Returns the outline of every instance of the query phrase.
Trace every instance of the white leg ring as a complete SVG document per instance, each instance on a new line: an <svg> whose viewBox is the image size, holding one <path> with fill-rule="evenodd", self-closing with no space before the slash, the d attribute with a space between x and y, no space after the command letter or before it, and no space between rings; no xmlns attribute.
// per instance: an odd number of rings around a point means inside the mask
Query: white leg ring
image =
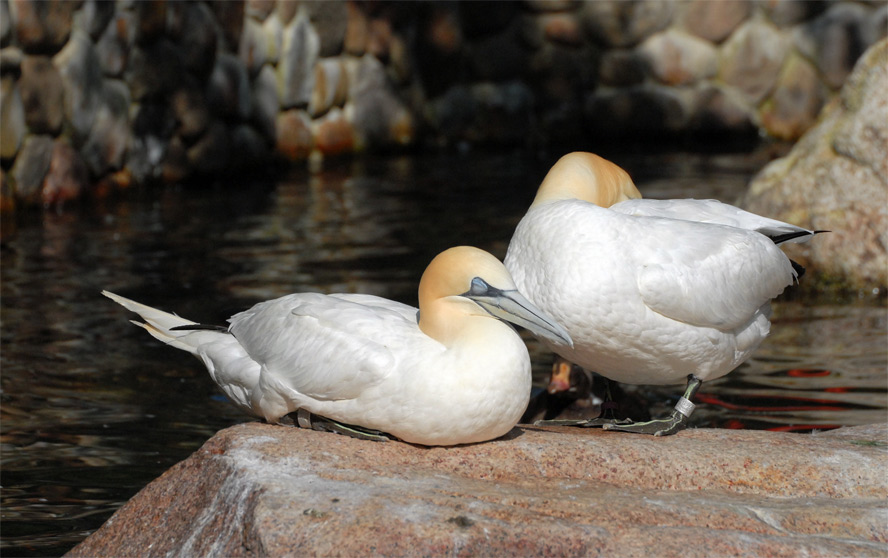
<svg viewBox="0 0 888 558"><path fill-rule="evenodd" d="M690 417L694 410L696 406L691 401L684 397L681 397L675 405L675 409L680 413L686 417Z"/></svg>

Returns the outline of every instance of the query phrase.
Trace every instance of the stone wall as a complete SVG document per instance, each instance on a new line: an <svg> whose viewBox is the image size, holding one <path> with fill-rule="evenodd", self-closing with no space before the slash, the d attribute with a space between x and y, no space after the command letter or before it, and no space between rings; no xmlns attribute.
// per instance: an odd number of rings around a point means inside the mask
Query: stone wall
<svg viewBox="0 0 888 558"><path fill-rule="evenodd" d="M888 6L883 2L800 2L793 0L695 0L467 2L386 2L249 0L232 2L0 0L0 156L4 208L11 202L51 205L76 197L89 188L98 190L155 179L173 182L263 165L273 158L292 160L317 159L340 153L417 144L458 145L469 143L527 145L606 141L616 135L634 139L661 135L762 134L793 140L812 124L821 106L834 94L863 50L885 33Z"/></svg>

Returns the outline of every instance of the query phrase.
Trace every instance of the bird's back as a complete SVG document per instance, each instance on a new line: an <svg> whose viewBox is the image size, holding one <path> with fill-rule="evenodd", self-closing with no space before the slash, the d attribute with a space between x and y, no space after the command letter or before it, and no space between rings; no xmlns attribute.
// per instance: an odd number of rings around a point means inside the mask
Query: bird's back
<svg viewBox="0 0 888 558"><path fill-rule="evenodd" d="M768 302L793 281L794 273L787 257L763 235L737 228L670 219L627 215L575 200L566 200L531 209L518 226L505 261L519 288L535 303L562 323L570 333L576 348L552 346L561 356L616 380L632 383L679 383L692 371L705 378L721 376L740 364L768 333Z"/></svg>

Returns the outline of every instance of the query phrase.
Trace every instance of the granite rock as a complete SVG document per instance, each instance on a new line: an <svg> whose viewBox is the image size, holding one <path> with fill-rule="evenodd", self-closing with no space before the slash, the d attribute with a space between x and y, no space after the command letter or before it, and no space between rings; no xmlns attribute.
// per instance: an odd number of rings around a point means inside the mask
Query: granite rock
<svg viewBox="0 0 888 558"><path fill-rule="evenodd" d="M95 120L87 138L81 149L81 153L88 166L95 176L101 176L110 170L119 170L123 165L131 129L129 119L130 100L129 90L122 81L106 80L99 95L98 107L95 114Z"/></svg>
<svg viewBox="0 0 888 558"><path fill-rule="evenodd" d="M682 21L686 30L701 38L714 42L720 42L727 38L740 24L748 18L752 10L752 2L748 0L723 0L716 2L709 0L691 0L683 4L684 12Z"/></svg>
<svg viewBox="0 0 888 558"><path fill-rule="evenodd" d="M820 82L816 68L800 55L793 53L787 59L776 83L775 92L760 110L761 125L773 136L785 140L796 140L813 125L826 99L827 93L826 87Z"/></svg>
<svg viewBox="0 0 888 558"><path fill-rule="evenodd" d="M733 86L746 95L750 103L758 103L771 91L789 48L789 41L774 28L762 22L750 21L741 26L725 43L721 49L720 76L725 84Z"/></svg>
<svg viewBox="0 0 888 558"><path fill-rule="evenodd" d="M714 556L737 555L881 556L888 552L888 527L884 521L888 494L888 426L881 424L810 435L753 431L698 429L660 438L583 429L520 426L501 439L482 444L444 448L427 448L396 442L368 442L320 432L250 422L221 431L194 454L151 483L67 556L167 556L440 555L501 555Z"/></svg>
<svg viewBox="0 0 888 558"><path fill-rule="evenodd" d="M67 201L76 199L89 185L89 173L86 165L79 153L64 141L56 139L54 143L49 170L45 178L42 190L42 198L44 206L54 206L59 205Z"/></svg>
<svg viewBox="0 0 888 558"><path fill-rule="evenodd" d="M252 93L253 105L251 119L256 128L269 142L274 143L276 136L275 122L280 110L278 97L276 76L273 69L269 66L264 66L254 80L252 86Z"/></svg>
<svg viewBox="0 0 888 558"><path fill-rule="evenodd" d="M2 76L0 80L0 159L10 160L15 157L26 136L27 128L24 115L24 107L19 87L12 77Z"/></svg>
<svg viewBox="0 0 888 558"><path fill-rule="evenodd" d="M72 29L73 11L79 7L77 3L64 0L49 0L38 2L34 2L26 0L10 0L9 4L11 20L15 27L16 38L25 52L36 54L53 54L59 51L71 35Z"/></svg>
<svg viewBox="0 0 888 558"><path fill-rule="evenodd" d="M71 136L75 146L81 144L87 137L99 108L103 79L101 72L101 65L95 48L85 33L76 30L66 45L53 59L53 63L59 70L65 89L65 109L66 121L71 127Z"/></svg>
<svg viewBox="0 0 888 558"><path fill-rule="evenodd" d="M794 34L794 41L798 49L807 57L815 61L827 85L835 89L841 87L856 62L865 49L879 38L878 32L869 25L873 18L869 9L864 6L853 3L842 2L834 4L818 18L798 28ZM882 37L886 31L880 29Z"/></svg>
<svg viewBox="0 0 888 558"><path fill-rule="evenodd" d="M181 4L181 29L178 35L170 34L177 40L176 59L186 69L198 76L205 77L209 75L213 68L218 46L218 36L211 9L205 3L195 2L186 2Z"/></svg>
<svg viewBox="0 0 888 558"><path fill-rule="evenodd" d="M26 137L11 169L11 176L14 182L16 197L28 204L38 204L42 202L42 189L44 180L49 170L52 158L53 148L53 140L51 136L31 134Z"/></svg>
<svg viewBox="0 0 888 558"><path fill-rule="evenodd" d="M24 56L21 68L21 77L19 81L19 88L25 114L25 120L31 133L57 135L61 129L64 117L64 90L61 76L48 56Z"/></svg>
<svg viewBox="0 0 888 558"><path fill-rule="evenodd" d="M717 71L717 56L715 48L708 42L688 34L673 30L670 30L650 36L638 49L647 61L654 77L662 84L679 86L692 84L713 76Z"/></svg>
<svg viewBox="0 0 888 558"><path fill-rule="evenodd" d="M311 118L303 111L293 109L278 114L276 120L276 151L284 157L292 161L306 159L314 147L314 142L311 127Z"/></svg>
<svg viewBox="0 0 888 558"><path fill-rule="evenodd" d="M672 23L676 2L669 0L640 0L631 2L617 1L585 2L581 5L579 16L588 34L594 41L609 47L624 47L637 45L652 34L666 28Z"/></svg>
<svg viewBox="0 0 888 558"><path fill-rule="evenodd" d="M320 52L320 38L304 14L300 14L290 22L283 31L280 61L277 68L279 83L279 97L283 109L304 107L308 105L314 85L314 68Z"/></svg>
<svg viewBox="0 0 888 558"><path fill-rule="evenodd" d="M803 283L814 287L833 287L856 290L869 294L882 292L888 285L888 146L888 100L884 93L888 88L888 40L882 40L864 54L838 97L824 108L815 127L806 132L786 157L771 162L754 179L742 203L748 210L809 228L832 231L806 243L787 246L786 251L794 259L817 268Z"/></svg>

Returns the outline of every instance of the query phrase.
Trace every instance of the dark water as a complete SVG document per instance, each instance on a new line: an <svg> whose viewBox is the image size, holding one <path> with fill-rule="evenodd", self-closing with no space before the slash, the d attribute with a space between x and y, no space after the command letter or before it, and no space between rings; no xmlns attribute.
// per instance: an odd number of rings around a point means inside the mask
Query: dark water
<svg viewBox="0 0 888 558"><path fill-rule="evenodd" d="M511 233L552 161L512 154L467 156L405 157L342 162L314 175L299 169L280 179L237 180L226 184L132 190L110 199L49 213L22 216L15 235L2 249L2 390L1 408L2 556L53 556L62 554L94 530L140 488L198 448L219 429L249 419L224 401L201 365L188 354L164 347L127 321L132 316L98 294L103 288L205 323L217 323L256 302L296 291L365 292L416 304L416 283L427 262L439 251L455 244L474 244L503 257ZM879 422L886 420L886 307L870 301L809 301L791 297L776 306L772 334L752 360L724 379L703 386L695 425L800 430ZM764 155L673 155L613 157L632 173L647 197L714 197L732 202L765 161ZM675 400L679 388L639 389L638 393L650 399L655 414ZM530 339L538 384L545 375L551 359Z"/></svg>

